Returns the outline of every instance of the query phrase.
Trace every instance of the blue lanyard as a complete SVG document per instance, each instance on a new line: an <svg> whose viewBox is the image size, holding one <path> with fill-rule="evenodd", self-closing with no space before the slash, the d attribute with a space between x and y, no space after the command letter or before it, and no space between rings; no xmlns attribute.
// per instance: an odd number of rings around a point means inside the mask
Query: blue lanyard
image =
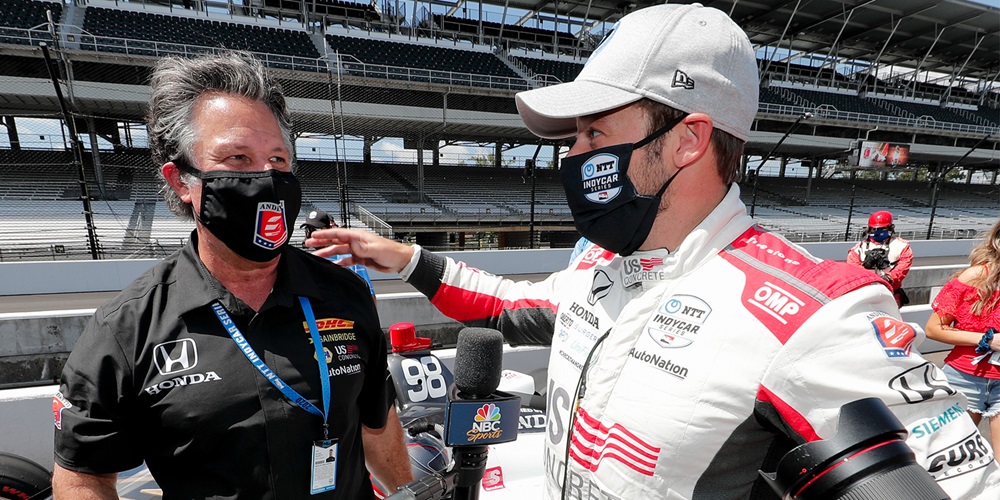
<svg viewBox="0 0 1000 500"><path fill-rule="evenodd" d="M322 390L323 410L321 411L312 403L288 385L274 372L267 365L257 354L232 320L223 306L218 302L212 303L212 308L227 332L254 367L275 387L288 399L303 409L321 418L323 422L324 439L328 439L328 427L327 418L329 414L330 398L330 387L327 362L310 302L307 297L299 297L300 304L307 320L315 351L319 369Z"/></svg>

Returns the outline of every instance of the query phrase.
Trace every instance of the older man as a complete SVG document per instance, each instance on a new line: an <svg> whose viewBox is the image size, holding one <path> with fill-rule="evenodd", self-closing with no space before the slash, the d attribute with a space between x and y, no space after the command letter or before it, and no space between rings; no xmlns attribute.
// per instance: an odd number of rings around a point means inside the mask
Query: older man
<svg viewBox="0 0 1000 500"><path fill-rule="evenodd" d="M580 233L594 243L564 270L539 283L515 282L481 272L435 254L358 232L334 228L314 233L310 246L332 245L322 253L353 252L354 262L401 274L446 314L468 324L498 327L511 343L551 344L547 391L546 498L708 499L777 498L757 470L774 470L775 462L796 445L834 436L841 405L869 397L879 397L912 432L907 439L919 462L953 498L994 498L1000 482L993 454L970 420L961 415L962 397L948 385L940 371L911 349L917 332L901 320L890 290L873 274L841 263L818 260L788 241L755 225L741 202L735 180L758 105L758 77L754 51L746 35L722 12L696 4L647 7L624 16L593 54L575 81L518 94L517 107L528 129L543 138L576 138L560 169L569 205Z"/></svg>
<svg viewBox="0 0 1000 500"><path fill-rule="evenodd" d="M386 390L386 346L374 305L365 283L352 273L287 244L300 207L301 187L293 174L289 116L283 95L259 62L246 54L229 54L190 60L172 58L161 61L154 71L148 124L154 159L160 166L168 204L177 214L195 218L196 226L188 244L132 283L115 298L99 308L69 357L54 404L56 422L54 490L57 499L115 499L116 473L146 463L167 498L313 498L350 499L374 497L365 463L382 483L392 488L411 479L400 423L388 406Z"/></svg>

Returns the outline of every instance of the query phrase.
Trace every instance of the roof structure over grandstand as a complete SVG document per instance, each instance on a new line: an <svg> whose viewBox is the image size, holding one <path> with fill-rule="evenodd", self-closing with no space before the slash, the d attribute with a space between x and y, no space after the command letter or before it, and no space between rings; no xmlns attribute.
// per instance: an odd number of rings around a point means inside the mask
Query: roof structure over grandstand
<svg viewBox="0 0 1000 500"><path fill-rule="evenodd" d="M756 47L780 47L796 53L791 57L825 56L833 60L858 60L880 65L895 65L976 79L996 80L1000 69L1000 9L967 0L849 0L821 1L754 0L703 0L698 3L725 11L745 30ZM696 3L690 0L647 1L615 0L509 0L490 2L528 11L556 24L573 25L585 30L598 23L615 21L627 12L660 3Z"/></svg>

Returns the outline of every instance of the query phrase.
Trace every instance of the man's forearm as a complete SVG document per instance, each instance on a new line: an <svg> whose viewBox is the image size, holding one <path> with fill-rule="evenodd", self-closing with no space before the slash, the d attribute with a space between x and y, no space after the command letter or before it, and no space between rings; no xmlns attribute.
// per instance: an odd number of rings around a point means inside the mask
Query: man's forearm
<svg viewBox="0 0 1000 500"><path fill-rule="evenodd" d="M116 490L117 474L90 474L71 471L56 464L54 467L52 483L54 500L118 500L118 495Z"/></svg>
<svg viewBox="0 0 1000 500"><path fill-rule="evenodd" d="M400 487L413 479L408 453L403 436L403 432L395 408L391 407L388 414L386 425L380 429L372 429L362 426L362 434L367 468L386 489L387 493L395 492Z"/></svg>

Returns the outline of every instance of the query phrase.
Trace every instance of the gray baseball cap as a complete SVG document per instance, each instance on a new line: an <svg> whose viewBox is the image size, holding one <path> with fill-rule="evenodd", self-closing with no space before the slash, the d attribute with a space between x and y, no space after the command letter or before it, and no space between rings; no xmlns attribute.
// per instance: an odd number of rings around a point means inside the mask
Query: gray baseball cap
<svg viewBox="0 0 1000 500"><path fill-rule="evenodd" d="M611 110L647 98L687 113L705 113L711 117L716 127L746 142L758 107L759 80L754 50L742 29L723 12L697 4L668 4L640 9L621 18L593 53L577 78L571 82L520 92L515 97L517 108L528 130L541 137L555 140L576 134L575 118Z"/></svg>

